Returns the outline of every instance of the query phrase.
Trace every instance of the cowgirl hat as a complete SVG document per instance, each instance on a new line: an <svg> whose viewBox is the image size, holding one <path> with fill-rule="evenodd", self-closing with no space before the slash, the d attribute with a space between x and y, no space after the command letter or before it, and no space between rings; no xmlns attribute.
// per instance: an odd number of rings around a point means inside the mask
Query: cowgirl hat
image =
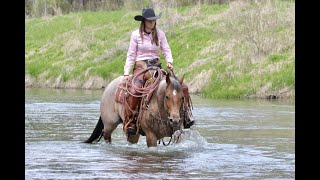
<svg viewBox="0 0 320 180"><path fill-rule="evenodd" d="M150 20L154 20L159 19L161 18L161 14L163 13L160 13L157 17L155 14L154 10L151 8L146 8L148 9L143 9L142 11L142 15L137 15L133 18L137 21L143 21L145 19Z"/></svg>

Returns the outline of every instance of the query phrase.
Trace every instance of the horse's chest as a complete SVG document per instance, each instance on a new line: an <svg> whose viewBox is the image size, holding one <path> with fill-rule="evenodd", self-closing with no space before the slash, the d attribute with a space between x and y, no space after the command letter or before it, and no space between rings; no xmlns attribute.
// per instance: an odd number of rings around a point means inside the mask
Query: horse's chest
<svg viewBox="0 0 320 180"><path fill-rule="evenodd" d="M158 139L160 138L167 137L171 137L173 130L171 126L169 125L168 121L162 120L160 118L154 117L151 117L144 119L144 122L142 122L142 126L143 125L148 129L152 131L156 135Z"/></svg>

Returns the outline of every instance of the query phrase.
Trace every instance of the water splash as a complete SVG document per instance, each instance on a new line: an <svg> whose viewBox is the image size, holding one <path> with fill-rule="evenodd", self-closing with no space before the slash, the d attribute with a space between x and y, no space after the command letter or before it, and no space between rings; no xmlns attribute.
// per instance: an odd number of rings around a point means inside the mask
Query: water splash
<svg viewBox="0 0 320 180"><path fill-rule="evenodd" d="M175 132L173 136L176 140L174 144L176 146L186 148L192 148L192 149L196 148L200 149L204 147L208 144L204 137L202 137L200 133L196 130L187 129L185 130L179 130Z"/></svg>

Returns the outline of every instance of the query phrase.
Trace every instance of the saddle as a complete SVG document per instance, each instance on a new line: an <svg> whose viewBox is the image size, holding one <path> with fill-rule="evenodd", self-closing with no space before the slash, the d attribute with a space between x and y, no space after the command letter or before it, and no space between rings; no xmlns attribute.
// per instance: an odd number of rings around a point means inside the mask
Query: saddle
<svg viewBox="0 0 320 180"><path fill-rule="evenodd" d="M120 82L115 93L115 101L121 104L122 104L123 110L125 116L124 123L124 129L126 129L127 125L131 122L135 122L137 127L139 127L139 117L140 111L142 114L144 110L146 106L147 106L151 99L154 91L160 82L160 80L162 76L158 77L158 75L162 71L153 67L148 68L144 69L138 74L143 73L144 78L144 82L143 86L138 91L142 94L137 96L130 93L131 84L134 79L134 76L130 76L128 80ZM132 96L139 97L138 103L137 104L136 109L130 109L129 101L128 100L129 96ZM139 133L144 136L145 135L143 131L142 130L138 130Z"/></svg>
<svg viewBox="0 0 320 180"><path fill-rule="evenodd" d="M127 97L131 95L127 92L127 88L129 88L127 84L128 83L132 82L133 76L130 76L127 82L123 81L119 84L115 94L115 100L120 103L123 104L125 104L126 98ZM145 76L145 80L146 79L144 84L143 87L147 87L151 85L155 80L149 72L147 72ZM153 92L154 91L148 91L150 92L146 92L146 101L149 102L152 96ZM147 74L148 73L150 74Z"/></svg>

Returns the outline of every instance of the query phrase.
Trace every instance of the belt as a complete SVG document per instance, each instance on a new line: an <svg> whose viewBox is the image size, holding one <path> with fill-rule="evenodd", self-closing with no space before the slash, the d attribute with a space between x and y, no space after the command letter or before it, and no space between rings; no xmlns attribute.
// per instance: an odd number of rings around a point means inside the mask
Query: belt
<svg viewBox="0 0 320 180"><path fill-rule="evenodd" d="M147 66L156 65L159 63L159 58L155 58L153 59L149 59L143 60L146 62Z"/></svg>
<svg viewBox="0 0 320 180"><path fill-rule="evenodd" d="M147 59L139 61L136 61L137 66L138 65L143 65L141 66L147 65L148 66L152 66L160 64L159 58L155 58L153 59Z"/></svg>

